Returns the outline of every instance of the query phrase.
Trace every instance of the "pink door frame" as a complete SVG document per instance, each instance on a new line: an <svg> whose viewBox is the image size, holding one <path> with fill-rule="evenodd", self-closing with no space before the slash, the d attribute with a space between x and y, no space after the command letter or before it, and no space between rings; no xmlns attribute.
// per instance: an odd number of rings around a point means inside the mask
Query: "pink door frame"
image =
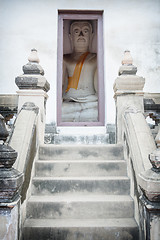
<svg viewBox="0 0 160 240"><path fill-rule="evenodd" d="M57 59L57 126L104 126L105 124L105 104L104 83L104 60L103 39L103 11L97 11L71 10L58 10L58 38ZM98 121L96 122L62 122L61 118L62 102L62 84L63 62L63 20L66 20L64 19L72 20L70 19L79 20L97 20L97 58L98 80Z"/></svg>

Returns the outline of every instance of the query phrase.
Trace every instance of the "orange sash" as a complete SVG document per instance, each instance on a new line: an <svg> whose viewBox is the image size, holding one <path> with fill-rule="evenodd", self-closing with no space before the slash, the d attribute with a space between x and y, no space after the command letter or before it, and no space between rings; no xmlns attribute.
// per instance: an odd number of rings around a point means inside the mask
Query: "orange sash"
<svg viewBox="0 0 160 240"><path fill-rule="evenodd" d="M90 52L85 52L87 53L82 54L79 59L75 67L74 72L72 77L68 77L68 85L66 91L67 93L69 89L72 88L77 89L78 87L78 85L82 69L84 62L86 58L89 53Z"/></svg>

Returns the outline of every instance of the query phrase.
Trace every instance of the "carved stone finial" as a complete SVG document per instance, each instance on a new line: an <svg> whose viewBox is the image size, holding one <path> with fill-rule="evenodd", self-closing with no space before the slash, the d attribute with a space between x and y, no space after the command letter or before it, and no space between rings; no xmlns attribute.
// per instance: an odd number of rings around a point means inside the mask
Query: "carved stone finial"
<svg viewBox="0 0 160 240"><path fill-rule="evenodd" d="M39 60L36 49L32 49L29 58L28 57L29 62L23 66L23 70L24 74L17 77L16 78L15 80L16 84L19 88L20 89L41 89L47 92L50 88L50 85L44 76L44 72L43 68L39 65Z"/></svg>
<svg viewBox="0 0 160 240"><path fill-rule="evenodd" d="M4 168L8 168L7 169L12 167L15 162L17 157L17 153L14 149L7 145L0 145L0 169Z"/></svg>
<svg viewBox="0 0 160 240"><path fill-rule="evenodd" d="M158 134L156 136L155 140L158 148L160 149L160 122L158 125Z"/></svg>
<svg viewBox="0 0 160 240"><path fill-rule="evenodd" d="M136 68L133 64L133 60L129 50L127 50L124 52L124 56L122 60L122 66L120 66L119 71L119 75L135 75L137 71L137 66Z"/></svg>
<svg viewBox="0 0 160 240"><path fill-rule="evenodd" d="M17 152L9 146L5 144L0 144L0 169L5 168L11 168L15 161L17 157ZM3 116L0 113L0 141L1 139L4 143L5 142L8 136L8 132L6 128Z"/></svg>
<svg viewBox="0 0 160 240"><path fill-rule="evenodd" d="M159 172L160 170L160 148L159 148L157 149L156 149L153 153L149 154L149 159L153 167L153 170L157 172Z"/></svg>
<svg viewBox="0 0 160 240"><path fill-rule="evenodd" d="M9 135L4 122L4 118L0 113L0 140L4 141L5 142L8 136Z"/></svg>
<svg viewBox="0 0 160 240"><path fill-rule="evenodd" d="M39 63L40 61L38 56L37 51L34 47L32 50L31 48L31 52L28 58L29 63L30 62L34 62Z"/></svg>
<svg viewBox="0 0 160 240"><path fill-rule="evenodd" d="M132 65L133 63L133 59L131 55L129 50L125 50L124 52L124 56L122 60L122 65Z"/></svg>
<svg viewBox="0 0 160 240"><path fill-rule="evenodd" d="M37 50L36 49L32 49L29 57L28 58L29 62L25 65L23 66L23 70L24 74L28 74L32 75L37 74L44 75L44 71L42 67L39 64L40 61L37 54Z"/></svg>
<svg viewBox="0 0 160 240"><path fill-rule="evenodd" d="M19 197L19 195L21 187L23 180L23 174L16 170L17 169L12 168L13 165L16 160L17 156L17 152L12 148L6 144L3 143L2 145L0 142L0 203L7 203L12 202ZM0 114L0 121L1 125L0 130L0 140L6 141L5 140L8 135L8 133L5 127L4 119Z"/></svg>

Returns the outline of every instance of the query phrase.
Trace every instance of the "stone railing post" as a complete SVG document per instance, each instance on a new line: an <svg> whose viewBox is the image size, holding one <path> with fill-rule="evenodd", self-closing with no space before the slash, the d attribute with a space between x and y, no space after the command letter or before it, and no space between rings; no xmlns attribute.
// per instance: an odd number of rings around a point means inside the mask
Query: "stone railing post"
<svg viewBox="0 0 160 240"><path fill-rule="evenodd" d="M122 65L119 70L119 76L115 81L113 88L114 88L115 95L114 95L116 106L116 138L117 142L122 142L122 116L126 108L131 107L135 107L139 110L143 112L144 111L143 100L143 89L145 81L145 79L136 75L137 69L138 68L133 65L133 61L129 51L128 50L124 52L124 57L122 61Z"/></svg>
<svg viewBox="0 0 160 240"><path fill-rule="evenodd" d="M157 148L153 153L149 154L149 159L152 165L152 169L150 169L140 174L140 182L139 180L141 191L142 189L142 194L140 198L140 219L141 219L140 223L141 229L142 239L147 240L159 240L160 238L160 148Z"/></svg>
<svg viewBox="0 0 160 240"><path fill-rule="evenodd" d="M23 180L23 174L18 171L12 167L17 157L17 154L14 149L4 143L7 138L8 134L7 130L6 130L4 122L4 118L0 114L0 226L0 239L3 240L15 240L19 239L19 226L20 218L19 220L20 214L20 192Z"/></svg>
<svg viewBox="0 0 160 240"><path fill-rule="evenodd" d="M32 48L30 56L29 55L28 60L29 62L25 65L23 66L23 70L24 74L17 77L16 77L15 81L20 90L17 93L19 97L18 106L18 112L20 111L23 105L27 102L31 102L35 104L40 110L40 116L38 124L38 128L39 136L40 143L44 143L45 120L46 112L46 103L48 96L46 92L50 89L50 85L44 76L44 72L43 68L39 65L39 59L37 55L37 50Z"/></svg>
<svg viewBox="0 0 160 240"><path fill-rule="evenodd" d="M142 239L147 240L159 240L160 238L160 127L159 125L159 130L157 135L155 139L156 145L157 143L157 149L155 150L150 154L149 155L149 159L152 165L152 168L139 174L139 184L140 188L142 191L139 204L140 204L140 217L141 221L140 222ZM158 122L160 119L158 118L157 119Z"/></svg>

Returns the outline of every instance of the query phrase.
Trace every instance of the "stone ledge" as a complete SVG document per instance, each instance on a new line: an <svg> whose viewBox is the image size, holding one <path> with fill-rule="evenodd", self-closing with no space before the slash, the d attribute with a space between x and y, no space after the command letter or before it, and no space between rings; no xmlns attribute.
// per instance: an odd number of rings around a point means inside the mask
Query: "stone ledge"
<svg viewBox="0 0 160 240"><path fill-rule="evenodd" d="M109 142L109 134L105 134L91 135L68 135L50 134L45 134L45 141L46 143L55 144L108 144Z"/></svg>
<svg viewBox="0 0 160 240"><path fill-rule="evenodd" d="M31 62L27 63L27 64L23 66L23 70L24 74L39 74L44 75L44 70L43 69L38 63L34 62Z"/></svg>
<svg viewBox="0 0 160 240"><path fill-rule="evenodd" d="M121 67L120 65L119 71L119 75L124 75L122 74L126 75L127 74L132 75L136 74L137 70L137 67L136 67L132 65L129 65L125 66L127 65L122 65Z"/></svg>
<svg viewBox="0 0 160 240"><path fill-rule="evenodd" d="M131 75L125 74L127 75L122 75L116 78L115 82L113 86L114 92L118 91L116 90L121 90L136 91L141 90L142 92L145 83L145 79L142 77L140 77L135 75Z"/></svg>
<svg viewBox="0 0 160 240"><path fill-rule="evenodd" d="M46 78L40 75L36 74L35 75L31 74L24 74L26 75L21 75L17 77L16 78L15 80L16 84L19 88L20 89L41 89L47 92L49 91L50 87L50 85L46 79Z"/></svg>
<svg viewBox="0 0 160 240"><path fill-rule="evenodd" d="M155 172L151 169L148 170L143 172L138 175L138 182L140 187L146 196L150 201L160 201L160 172Z"/></svg>

